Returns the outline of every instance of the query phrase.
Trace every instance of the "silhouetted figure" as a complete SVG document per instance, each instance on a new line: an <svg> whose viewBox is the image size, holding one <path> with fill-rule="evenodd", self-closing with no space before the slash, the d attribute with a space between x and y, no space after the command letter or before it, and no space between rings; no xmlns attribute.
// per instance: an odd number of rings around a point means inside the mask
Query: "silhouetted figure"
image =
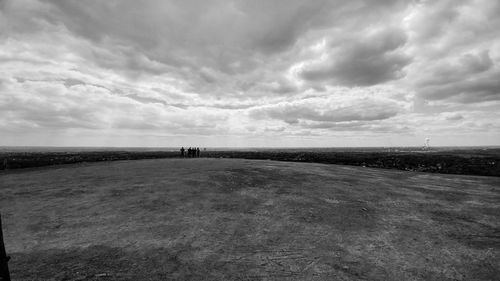
<svg viewBox="0 0 500 281"><path fill-rule="evenodd" d="M196 150L196 157L200 157L200 149L199 146Z"/></svg>
<svg viewBox="0 0 500 281"><path fill-rule="evenodd" d="M181 147L180 151L181 153L181 157L183 157L184 159L185 155L185 151L184 147Z"/></svg>
<svg viewBox="0 0 500 281"><path fill-rule="evenodd" d="M189 147L188 150L188 157L191 158L192 156L192 151L193 151L191 147Z"/></svg>

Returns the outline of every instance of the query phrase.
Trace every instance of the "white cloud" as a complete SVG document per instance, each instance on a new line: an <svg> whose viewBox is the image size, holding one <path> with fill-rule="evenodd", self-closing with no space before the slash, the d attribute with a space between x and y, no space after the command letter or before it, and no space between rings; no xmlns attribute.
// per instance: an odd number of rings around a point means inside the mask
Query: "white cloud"
<svg viewBox="0 0 500 281"><path fill-rule="evenodd" d="M280 136L284 145L324 145L336 137L338 146L345 143L342 138L364 138L359 144L380 145L389 139L396 145L420 144L423 135L443 133L443 140L459 134L468 144L490 142L498 135L500 93L500 35L499 2L484 0L454 1L355 0L351 1L322 0L318 1L154 1L0 0L0 127L4 136L1 144L40 144L119 145L178 145L195 136L207 144L246 145L265 145Z"/></svg>

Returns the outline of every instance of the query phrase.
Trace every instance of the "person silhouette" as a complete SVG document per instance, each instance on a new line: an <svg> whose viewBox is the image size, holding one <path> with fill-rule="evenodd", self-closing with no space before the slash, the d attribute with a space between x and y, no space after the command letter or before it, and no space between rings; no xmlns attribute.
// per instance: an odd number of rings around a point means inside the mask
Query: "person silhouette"
<svg viewBox="0 0 500 281"><path fill-rule="evenodd" d="M200 148L198 148L200 147L196 148L196 157L200 157Z"/></svg>
<svg viewBox="0 0 500 281"><path fill-rule="evenodd" d="M184 147L181 147L180 151L181 153L181 157L185 157L185 151Z"/></svg>

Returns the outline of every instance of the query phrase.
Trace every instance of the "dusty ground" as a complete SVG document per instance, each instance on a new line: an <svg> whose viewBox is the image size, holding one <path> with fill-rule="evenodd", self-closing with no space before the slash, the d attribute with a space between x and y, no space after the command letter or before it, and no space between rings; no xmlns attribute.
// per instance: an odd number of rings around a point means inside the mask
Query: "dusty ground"
<svg viewBox="0 0 500 281"><path fill-rule="evenodd" d="M12 280L497 280L500 275L500 178L430 174L332 165L228 159L165 159L81 164L4 172L0 172L0 202L7 250L12 257L10 264Z"/></svg>

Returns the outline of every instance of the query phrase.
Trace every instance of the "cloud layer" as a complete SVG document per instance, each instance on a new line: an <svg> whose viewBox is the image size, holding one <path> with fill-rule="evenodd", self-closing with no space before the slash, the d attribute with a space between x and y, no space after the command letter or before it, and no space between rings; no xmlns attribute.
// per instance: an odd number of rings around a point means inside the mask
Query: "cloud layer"
<svg viewBox="0 0 500 281"><path fill-rule="evenodd" d="M319 1L288 0L274 1L189 1L0 0L0 129L3 135L0 145L82 145L173 146L196 142L201 146L254 146L421 145L426 138L439 145L468 145L499 144L500 74L500 2L487 0L445 1L356 0L352 1L323 0Z"/></svg>

